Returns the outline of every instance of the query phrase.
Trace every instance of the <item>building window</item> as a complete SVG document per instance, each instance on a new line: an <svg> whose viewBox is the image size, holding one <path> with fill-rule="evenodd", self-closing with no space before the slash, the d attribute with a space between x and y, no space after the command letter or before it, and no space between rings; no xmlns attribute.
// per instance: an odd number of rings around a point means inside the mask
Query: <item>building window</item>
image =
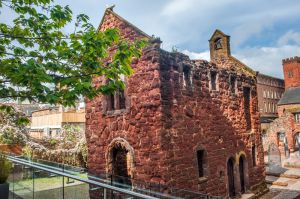
<svg viewBox="0 0 300 199"><path fill-rule="evenodd" d="M274 99L274 95L272 90L271 93L271 98Z"/></svg>
<svg viewBox="0 0 300 199"><path fill-rule="evenodd" d="M236 93L236 77L235 77L231 75L230 78L230 89L231 93Z"/></svg>
<svg viewBox="0 0 300 199"><path fill-rule="evenodd" d="M192 84L191 71L189 67L184 67L183 70L183 87L186 89L191 89Z"/></svg>
<svg viewBox="0 0 300 199"><path fill-rule="evenodd" d="M251 129L251 119L250 104L250 88L248 87L244 87L243 89L244 105L244 110L247 128L247 130Z"/></svg>
<svg viewBox="0 0 300 199"><path fill-rule="evenodd" d="M216 90L217 78L217 73L215 71L211 71L210 74L210 78L211 90Z"/></svg>
<svg viewBox="0 0 300 199"><path fill-rule="evenodd" d="M300 123L300 113L296 113L294 114L295 118L295 122L297 123Z"/></svg>
<svg viewBox="0 0 300 199"><path fill-rule="evenodd" d="M263 97L266 98L266 91L263 91Z"/></svg>
<svg viewBox="0 0 300 199"><path fill-rule="evenodd" d="M126 101L125 94L123 89L120 88L115 91L116 92L111 93L106 96L107 107L107 111L112 111L117 110L126 109ZM109 79L108 84L110 81Z"/></svg>
<svg viewBox="0 0 300 199"><path fill-rule="evenodd" d="M126 107L125 94L123 89L119 89L118 93L119 95L119 108L121 109L125 109Z"/></svg>
<svg viewBox="0 0 300 199"><path fill-rule="evenodd" d="M257 146L253 145L251 150L252 152L252 162L253 166L256 166L256 147Z"/></svg>
<svg viewBox="0 0 300 199"><path fill-rule="evenodd" d="M264 112L267 113L267 105L265 101L264 104Z"/></svg>
<svg viewBox="0 0 300 199"><path fill-rule="evenodd" d="M214 43L215 43L215 47L214 45L215 49L215 50L220 49L222 49L222 39L221 38L217 38Z"/></svg>
<svg viewBox="0 0 300 199"><path fill-rule="evenodd" d="M293 71L289 70L288 73L288 78L292 78L293 76Z"/></svg>
<svg viewBox="0 0 300 199"><path fill-rule="evenodd" d="M114 101L115 95L113 94L109 94L107 98L107 110L112 111L110 110L115 110L115 99Z"/></svg>
<svg viewBox="0 0 300 199"><path fill-rule="evenodd" d="M205 151L203 150L198 150L197 153L197 157L198 169L198 173L199 177L204 177L205 175L205 164L206 164L205 160L206 162L205 157Z"/></svg>

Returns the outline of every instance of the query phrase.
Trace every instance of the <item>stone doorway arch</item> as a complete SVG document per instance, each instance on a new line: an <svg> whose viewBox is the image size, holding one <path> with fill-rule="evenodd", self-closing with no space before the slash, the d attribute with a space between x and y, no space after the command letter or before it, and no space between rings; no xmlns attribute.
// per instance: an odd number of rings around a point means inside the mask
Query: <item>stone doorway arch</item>
<svg viewBox="0 0 300 199"><path fill-rule="evenodd" d="M132 177L133 179L134 171L134 150L126 140L122 138L116 138L112 140L112 141L108 146L106 154L107 165L106 168L108 175L110 176L113 183L118 186L127 187L131 187L132 183L131 182Z"/></svg>
<svg viewBox="0 0 300 199"><path fill-rule="evenodd" d="M235 187L235 183L234 166L234 158L232 157L228 159L227 164L227 170L228 186L228 192L230 197L235 197L236 195Z"/></svg>
<svg viewBox="0 0 300 199"><path fill-rule="evenodd" d="M248 176L248 163L245 155L243 154L239 156L239 173L240 185L240 189L241 193L245 193L248 187L248 182L249 184L248 179L249 181Z"/></svg>

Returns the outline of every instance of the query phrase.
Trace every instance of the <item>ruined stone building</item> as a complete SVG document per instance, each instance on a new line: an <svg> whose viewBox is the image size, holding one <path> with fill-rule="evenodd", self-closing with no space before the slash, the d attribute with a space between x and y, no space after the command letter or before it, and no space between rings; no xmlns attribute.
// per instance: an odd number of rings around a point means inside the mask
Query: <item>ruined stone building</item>
<svg viewBox="0 0 300 199"><path fill-rule="evenodd" d="M285 91L283 95L278 103L278 114L279 118L275 120L271 123L266 135L264 145L265 150L268 150L269 145L273 143L278 146L283 154L285 145L290 151L294 151L299 149L300 135L300 57L293 57L282 60L283 66L285 86Z"/></svg>
<svg viewBox="0 0 300 199"><path fill-rule="evenodd" d="M110 28L118 28L123 39L131 41L138 38L147 38L150 44L143 51L141 58L134 60L132 66L135 72L132 76L124 79L126 88L108 96L100 96L90 101L86 100L86 134L88 146L88 167L91 173L98 174L105 173L128 178L127 184L135 184L131 179L163 184L172 187L176 187L214 195L234 196L249 190L256 190L264 187L264 169L263 150L260 132L256 77L256 73L238 60L231 56L229 37L217 29L209 41L212 61L208 62L204 60L190 60L188 56L177 52L168 52L160 48L161 41L149 36L118 15L111 9L107 9L99 27L100 31ZM94 80L95 84L104 84L108 81L101 78Z"/></svg>

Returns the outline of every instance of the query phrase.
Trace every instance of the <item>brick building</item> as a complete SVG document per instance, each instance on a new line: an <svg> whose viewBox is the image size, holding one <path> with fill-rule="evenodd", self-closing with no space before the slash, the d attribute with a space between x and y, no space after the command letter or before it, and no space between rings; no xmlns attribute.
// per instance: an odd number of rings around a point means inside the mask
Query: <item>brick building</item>
<svg viewBox="0 0 300 199"><path fill-rule="evenodd" d="M300 135L300 57L293 57L282 60L283 66L285 85L285 91L283 95L278 103L278 116L280 117L270 124L270 128L267 132L267 138L264 144L266 151L270 143L274 143L279 146L279 147L283 153L285 144L290 151L294 151L299 149Z"/></svg>
<svg viewBox="0 0 300 199"><path fill-rule="evenodd" d="M284 92L284 80L266 75L264 74L258 73L257 76L257 87L258 103L260 115L261 129L263 134L266 134L265 133L269 127L271 122L275 119L278 118L277 108L277 104L282 96Z"/></svg>
<svg viewBox="0 0 300 199"><path fill-rule="evenodd" d="M147 38L151 44L143 50L141 58L133 61L132 66L135 72L131 77L124 79L126 86L125 91L119 91L109 96L100 96L90 101L86 100L86 134L88 146L88 168L93 174L102 173L111 174L128 178L127 184L134 183L131 179L164 184L168 186L182 188L215 195L221 195L234 196L251 189L265 188L263 150L260 133L258 105L255 72L230 55L230 48L229 37L217 29L210 40L212 62L201 60L190 60L188 56L177 52L167 52L160 48L160 40L149 36L118 15L110 7L105 13L99 27L100 31L110 28L118 28L123 39L130 40L138 38ZM107 80L100 78L94 80L95 84L105 84Z"/></svg>

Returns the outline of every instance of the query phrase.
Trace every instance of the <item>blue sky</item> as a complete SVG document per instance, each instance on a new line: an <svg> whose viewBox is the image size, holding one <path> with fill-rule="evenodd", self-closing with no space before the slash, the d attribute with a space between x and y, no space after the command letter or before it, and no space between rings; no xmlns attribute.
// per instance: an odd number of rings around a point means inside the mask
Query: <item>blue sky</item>
<svg viewBox="0 0 300 199"><path fill-rule="evenodd" d="M91 22L97 27L103 15L106 6L116 4L114 11L150 35L154 35L160 37L163 42L162 47L168 51L174 47L189 55L194 59L198 58L209 59L208 44L208 40L215 29L219 29L231 36L231 50L233 55L256 70L266 74L278 77L283 77L281 59L293 56L300 56L300 0L150 0L87 0L83 1L65 0L57 0L58 3L70 6L74 13L84 13L90 16Z"/></svg>

